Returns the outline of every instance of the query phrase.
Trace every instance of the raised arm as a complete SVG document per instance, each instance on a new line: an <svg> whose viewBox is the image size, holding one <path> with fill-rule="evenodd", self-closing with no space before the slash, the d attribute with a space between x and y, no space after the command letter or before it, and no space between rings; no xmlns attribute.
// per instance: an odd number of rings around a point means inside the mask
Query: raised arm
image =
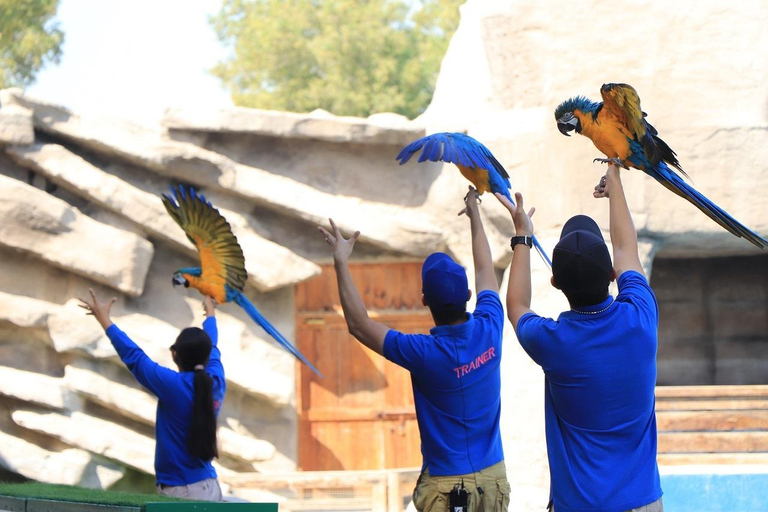
<svg viewBox="0 0 768 512"><path fill-rule="evenodd" d="M484 290L491 290L498 293L498 283L496 279L490 247L484 228L478 206L478 194L474 187L469 186L469 190L464 200L466 205L464 210L458 214L466 213L470 220L470 225L475 277L475 293L478 294Z"/></svg>
<svg viewBox="0 0 768 512"><path fill-rule="evenodd" d="M371 320L350 273L348 266L348 259L360 232L356 232L348 239L343 238L338 227L330 218L331 232L322 227L317 228L324 236L326 241L333 249L334 263L342 308L349 331L353 336L366 346L383 356L384 340L389 329L384 325Z"/></svg>
<svg viewBox="0 0 768 512"><path fill-rule="evenodd" d="M594 198L609 197L610 233L614 259L614 267L618 276L628 270L634 270L645 276L644 271L639 257L637 235L628 206L621 180L619 167L611 163L606 174L595 188Z"/></svg>
<svg viewBox="0 0 768 512"><path fill-rule="evenodd" d="M168 383L177 377L177 373L161 366L149 358L142 349L110 320L110 308L117 299L113 298L105 302L100 302L93 289L89 289L91 301L80 298L82 308L86 310L88 315L93 315L105 331L119 357L141 385L145 387L162 401L172 400L174 387Z"/></svg>
<svg viewBox="0 0 768 512"><path fill-rule="evenodd" d="M532 292L531 279L531 268L530 264L531 248L525 244L517 244L514 248L509 278L507 294L507 315L516 333L519 319L526 313L530 312ZM519 192L515 194L516 205L512 204L507 198L499 193L495 194L498 199L510 211L515 229L516 236L533 236L533 225L531 217L536 209L532 208L526 215L522 196Z"/></svg>
<svg viewBox="0 0 768 512"><path fill-rule="evenodd" d="M218 331L217 320L215 314L215 301L212 297L205 295L203 301L203 309L206 318L203 323L203 330L211 337L212 347L209 359L206 365L206 369L213 379L218 379L219 385L222 389L226 389L226 382L224 374L224 369L221 360L221 353L218 347Z"/></svg>

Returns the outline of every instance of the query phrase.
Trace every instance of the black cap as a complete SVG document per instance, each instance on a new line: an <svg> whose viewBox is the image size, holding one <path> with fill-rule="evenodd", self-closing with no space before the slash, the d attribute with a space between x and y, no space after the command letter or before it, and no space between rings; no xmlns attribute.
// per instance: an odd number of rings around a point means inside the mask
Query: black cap
<svg viewBox="0 0 768 512"><path fill-rule="evenodd" d="M438 311L464 311L468 296L468 281L465 269L456 263L445 253L438 252L432 254L424 261L422 269L422 291L428 305Z"/></svg>
<svg viewBox="0 0 768 512"><path fill-rule="evenodd" d="M584 215L576 215L567 221L562 230L560 238L553 251L552 268L555 285L564 292L569 301L581 305L589 305L585 302L603 300L611 280L612 261L606 243L598 226L594 220Z"/></svg>

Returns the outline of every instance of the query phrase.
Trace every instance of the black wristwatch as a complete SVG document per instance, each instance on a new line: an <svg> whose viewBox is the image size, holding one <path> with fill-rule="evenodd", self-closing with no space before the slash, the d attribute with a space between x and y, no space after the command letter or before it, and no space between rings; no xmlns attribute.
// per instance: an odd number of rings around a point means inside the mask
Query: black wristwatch
<svg viewBox="0 0 768 512"><path fill-rule="evenodd" d="M514 251L516 245L521 244L525 244L531 249L533 245L533 240L531 236L515 236L511 238L510 246Z"/></svg>

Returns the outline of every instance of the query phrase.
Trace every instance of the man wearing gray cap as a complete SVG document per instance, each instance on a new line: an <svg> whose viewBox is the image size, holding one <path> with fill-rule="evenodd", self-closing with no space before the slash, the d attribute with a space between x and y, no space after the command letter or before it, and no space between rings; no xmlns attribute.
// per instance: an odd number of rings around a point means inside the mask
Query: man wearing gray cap
<svg viewBox="0 0 768 512"><path fill-rule="evenodd" d="M471 295L465 270L444 253L432 253L422 266L422 301L431 311L435 324L429 335L400 333L370 319L350 274L347 261L359 232L345 239L331 219L331 231L319 227L327 243L332 246L341 302L350 333L366 346L408 370L411 374L417 420L419 427L423 460L422 472L414 492L414 505L418 511L504 512L508 509L510 487L507 479L499 427L500 411L500 362L504 316L489 245L480 217L476 191L471 187L465 199L465 211L470 220L477 303L474 312L467 312L466 305Z"/></svg>
<svg viewBox="0 0 768 512"><path fill-rule="evenodd" d="M637 237L624 194L618 168L612 164L593 193L596 198L609 197L610 231L614 257L613 265L599 226L590 218L579 214L566 222L552 256L552 285L564 293L571 307L555 320L536 315L531 309L530 246L527 241L533 233L533 225L517 193L517 208L502 196L496 195L511 213L517 236L512 239L514 251L507 297L508 316L523 348L545 373L545 425L551 481L549 509L558 512L584 512L663 511L659 474L656 459L657 448L655 400L658 307L639 260ZM607 292L610 282L617 279L619 293L615 299Z"/></svg>

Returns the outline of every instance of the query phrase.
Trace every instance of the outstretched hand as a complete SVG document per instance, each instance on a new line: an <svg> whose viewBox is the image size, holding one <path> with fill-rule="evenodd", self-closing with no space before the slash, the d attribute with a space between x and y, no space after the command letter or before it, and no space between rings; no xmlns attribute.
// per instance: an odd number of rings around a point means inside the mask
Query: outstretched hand
<svg viewBox="0 0 768 512"><path fill-rule="evenodd" d="M619 174L619 168L616 164L610 163L608 169L608 170L595 187L593 194L594 198L606 198L610 197L610 184Z"/></svg>
<svg viewBox="0 0 768 512"><path fill-rule="evenodd" d="M474 187L470 185L468 188L468 191L464 198L465 206L458 214L459 217L463 214L467 214L467 216L471 218L479 212L478 205L481 202L480 195Z"/></svg>
<svg viewBox="0 0 768 512"><path fill-rule="evenodd" d="M525 213L522 193L518 192L515 195L516 204L513 204L505 195L498 193L494 193L497 198L507 209L510 213L514 224L517 236L533 236L534 228L531 218L535 212L535 208L531 208L527 214Z"/></svg>
<svg viewBox="0 0 768 512"><path fill-rule="evenodd" d="M346 262L352 252L354 245L360 234L358 230L347 239L343 237L338 227L332 219L328 219L332 230L330 232L323 227L318 225L318 230L324 235L326 243L330 245L333 251L334 261Z"/></svg>
<svg viewBox="0 0 768 512"><path fill-rule="evenodd" d="M116 300L115 296L105 302L100 302L92 288L89 288L89 292L91 297L91 302L81 298L77 299L82 303L78 305L87 311L86 315L93 315L98 322L105 330L113 324L110 318L110 311L112 306Z"/></svg>
<svg viewBox="0 0 768 512"><path fill-rule="evenodd" d="M205 294L203 301L203 306L204 314L208 317L215 317L215 309L216 301L211 297Z"/></svg>

